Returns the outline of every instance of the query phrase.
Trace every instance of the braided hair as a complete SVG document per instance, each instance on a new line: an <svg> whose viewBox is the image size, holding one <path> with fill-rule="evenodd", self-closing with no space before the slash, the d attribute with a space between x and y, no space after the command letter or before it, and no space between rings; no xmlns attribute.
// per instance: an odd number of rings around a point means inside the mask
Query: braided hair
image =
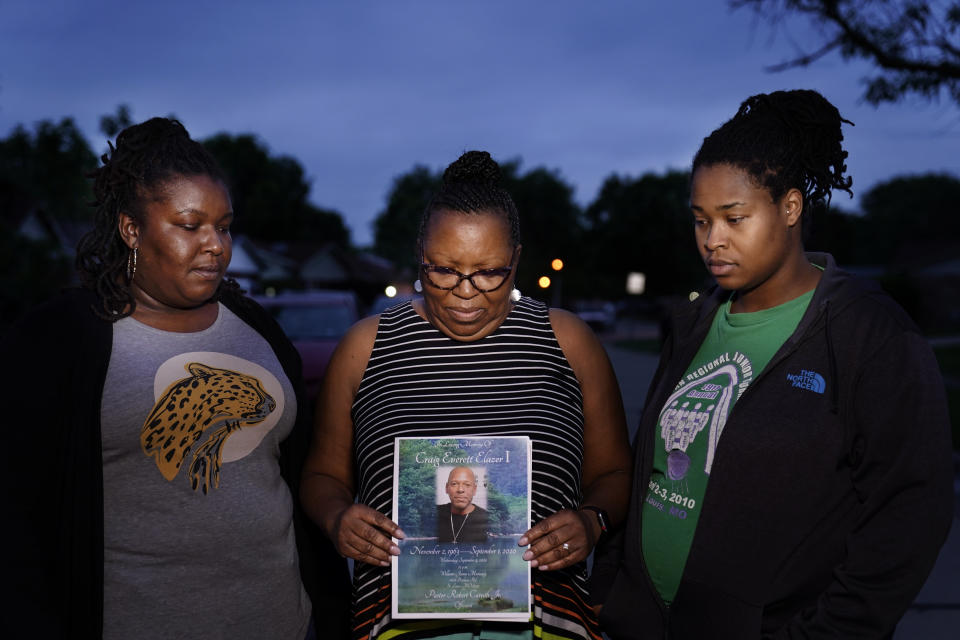
<svg viewBox="0 0 960 640"><path fill-rule="evenodd" d="M705 138L693 161L693 171L702 166L726 164L745 171L758 185L767 189L776 203L792 188L800 189L804 199L804 219L810 221L807 213L823 209L829 205L833 188L843 190L852 196L852 177L845 176L847 152L842 149L841 123L854 124L840 116L838 109L820 94L812 90L791 90L751 96L742 103L736 115Z"/></svg>
<svg viewBox="0 0 960 640"><path fill-rule="evenodd" d="M135 307L135 301L125 274L130 250L121 238L118 228L120 214L124 213L143 223L146 203L155 198L159 188L178 176L205 176L226 184L226 178L211 154L198 142L191 139L183 125L178 120L156 117L129 127L118 133L115 146L108 142L110 151L101 157L103 165L89 175L93 182L95 212L93 229L81 238L77 248L76 267L83 285L97 293L99 307L94 309L99 316L110 321L116 321L131 314ZM219 299L224 292L239 293L239 287L234 280L224 278L213 299Z"/></svg>
<svg viewBox="0 0 960 640"><path fill-rule="evenodd" d="M442 186L427 205L421 218L417 241L418 261L422 258L423 247L426 231L432 215L440 211L452 211L464 214L494 214L503 216L507 222L510 230L510 240L514 248L520 245L519 215L517 208L510 194L500 186L501 172L499 165L493 160L488 152L475 150L466 152L447 167L442 176Z"/></svg>

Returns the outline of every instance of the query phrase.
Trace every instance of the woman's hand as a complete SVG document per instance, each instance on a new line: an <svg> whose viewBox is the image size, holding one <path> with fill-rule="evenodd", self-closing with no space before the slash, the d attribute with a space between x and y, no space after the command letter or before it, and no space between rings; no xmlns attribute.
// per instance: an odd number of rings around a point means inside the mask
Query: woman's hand
<svg viewBox="0 0 960 640"><path fill-rule="evenodd" d="M362 504L352 504L341 512L334 522L332 536L335 546L340 554L358 561L377 566L390 566L390 557L401 554L399 548L391 538L405 538L404 532L397 525L381 513Z"/></svg>
<svg viewBox="0 0 960 640"><path fill-rule="evenodd" d="M593 549L599 534L599 525L592 513L569 510L562 510L545 519L527 531L517 543L521 546L530 545L529 549L523 553L523 559L530 561L531 567L543 570L556 570L570 566L587 558Z"/></svg>

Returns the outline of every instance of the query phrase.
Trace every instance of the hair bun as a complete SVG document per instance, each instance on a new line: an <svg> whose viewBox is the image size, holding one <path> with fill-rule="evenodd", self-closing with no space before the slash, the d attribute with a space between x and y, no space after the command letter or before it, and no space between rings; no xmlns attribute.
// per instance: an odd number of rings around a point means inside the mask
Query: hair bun
<svg viewBox="0 0 960 640"><path fill-rule="evenodd" d="M499 165L493 160L487 151L467 151L445 169L443 176L444 184L465 183L495 185L499 184L501 177L501 171Z"/></svg>

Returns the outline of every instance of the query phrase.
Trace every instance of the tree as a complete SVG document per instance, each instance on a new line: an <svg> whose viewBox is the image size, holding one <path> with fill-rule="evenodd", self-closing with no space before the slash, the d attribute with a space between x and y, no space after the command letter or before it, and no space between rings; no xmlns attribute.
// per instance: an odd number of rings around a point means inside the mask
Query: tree
<svg viewBox="0 0 960 640"><path fill-rule="evenodd" d="M101 116L99 123L99 130L112 140L119 132L133 124L131 117L131 112L129 106L125 104L120 104L117 108L115 114Z"/></svg>
<svg viewBox="0 0 960 640"><path fill-rule="evenodd" d="M960 243L951 232L956 216L956 204L960 198L960 179L945 173L898 177L876 185L864 194L861 200L863 214L863 233L857 240L858 245L871 256L870 263L884 266L884 272L879 279L881 285L910 315L925 332L955 332L959 308L957 303L959 290L956 275L950 275L949 268L939 272L937 266L947 266L960 255Z"/></svg>
<svg viewBox="0 0 960 640"><path fill-rule="evenodd" d="M749 7L772 24L777 24L788 15L795 14L806 16L823 31L820 46L793 59L767 68L774 71L809 65L835 50L845 59L860 58L870 61L879 67L880 73L866 80L865 100L875 105L885 102L894 102L909 94L917 94L927 99L935 99L943 91L960 106L960 1L926 2L919 0L730 0L733 8Z"/></svg>
<svg viewBox="0 0 960 640"><path fill-rule="evenodd" d="M560 276L563 280L561 294L564 299L578 298L590 294L593 277L583 259L583 239L584 228L581 210L573 199L574 188L564 181L558 171L537 167L520 176L520 161L514 160L503 164L504 185L515 201L520 215L520 228L523 247L517 273L517 285L520 290L533 297L553 303L560 303L553 292L541 292L537 280L545 275L554 279L553 287L559 287L560 283L550 267L552 259L559 258L566 264Z"/></svg>
<svg viewBox="0 0 960 640"><path fill-rule="evenodd" d="M32 133L21 125L14 128L8 137L0 141L0 252L0 325L6 325L26 309L50 296L70 281L69 247L60 246L57 240L64 240L72 234L56 235L42 239L30 239L19 234L20 225L29 214L33 214L51 231L77 228L92 216L92 192L86 175L96 167L96 158L72 119L64 118L58 123L43 121L36 124Z"/></svg>
<svg viewBox="0 0 960 640"><path fill-rule="evenodd" d="M58 220L81 220L90 218L90 210L86 203L92 202L92 189L86 175L96 167L96 159L87 142L71 118L64 118L58 123L46 120L36 123L33 134L21 125L16 126L7 138L0 141L0 211L7 223L14 223L14 219L33 209L41 209Z"/></svg>
<svg viewBox="0 0 960 640"><path fill-rule="evenodd" d="M522 249L518 270L517 287L538 298L537 278L548 273L551 260L557 256L576 265L575 256L579 255L583 229L579 209L573 200L573 188L559 177L558 173L541 167L533 169L521 175L519 159L501 163L502 185L511 195L519 211ZM374 221L374 249L377 254L389 259L399 266L416 265L415 249L421 216L431 198L442 185L441 173L418 164L408 172L396 178L387 199L387 206ZM570 281L576 281L578 270L574 268Z"/></svg>
<svg viewBox="0 0 960 640"><path fill-rule="evenodd" d="M863 239L869 236L869 223L862 215L846 212L831 206L826 211L820 212L809 221L804 218L804 247L810 251L822 251L832 254L840 266L873 263L877 258L876 251ZM805 227L810 224L809 234Z"/></svg>
<svg viewBox="0 0 960 640"><path fill-rule="evenodd" d="M55 294L58 290L69 282L71 271L70 261L59 251L59 247L45 241L34 241L11 232L7 229L0 227L0 330L4 329L26 310Z"/></svg>
<svg viewBox="0 0 960 640"><path fill-rule="evenodd" d="M400 523L406 534L415 538L436 536L436 484L438 480L434 463L417 463L417 455L438 460L442 459L445 453L467 453L445 446L440 442L431 445L425 440L400 440L400 475L398 481L398 505L401 518Z"/></svg>
<svg viewBox="0 0 960 640"><path fill-rule="evenodd" d="M432 172L424 165L416 165L409 171L395 178L387 199L386 208L374 219L374 252L391 261L400 268L416 265L415 249L421 216L433 195L441 187L441 174Z"/></svg>
<svg viewBox="0 0 960 640"><path fill-rule="evenodd" d="M587 208L586 217L589 228L584 245L589 256L596 297L617 299L625 296L625 283L628 272L641 272L645 274L647 292L652 295L672 294L700 286L708 275L698 256L693 234L692 216L689 210L689 173L671 170L663 175L648 173L637 179L612 175L606 179L595 201Z"/></svg>
<svg viewBox="0 0 960 640"><path fill-rule="evenodd" d="M906 264L955 257L960 253L958 240L950 231L956 220L957 202L960 202L960 179L949 174L932 174L899 177L877 184L864 194L861 200L861 208L864 214L865 234L859 241L868 247L876 262Z"/></svg>
<svg viewBox="0 0 960 640"><path fill-rule="evenodd" d="M226 173L230 183L232 200L237 216L233 227L236 233L244 233L257 240L276 242L304 241L324 244L333 243L343 247L349 246L349 232L338 212L317 207L308 201L310 185L305 177L303 168L297 160L288 156L272 156L253 134L235 135L220 133L203 141L204 146L212 153Z"/></svg>

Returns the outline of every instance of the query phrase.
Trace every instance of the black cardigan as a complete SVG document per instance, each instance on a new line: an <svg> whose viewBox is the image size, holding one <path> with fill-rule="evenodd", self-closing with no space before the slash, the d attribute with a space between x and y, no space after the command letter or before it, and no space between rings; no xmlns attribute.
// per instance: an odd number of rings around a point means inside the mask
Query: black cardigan
<svg viewBox="0 0 960 640"><path fill-rule="evenodd" d="M613 639L774 638L887 638L927 577L952 521L952 460L944 387L930 348L905 313L876 286L840 271L828 255L810 255L826 269L801 323L735 405L724 428L684 573L674 601L667 610L649 579L641 550L642 505L651 471L654 435L660 410L703 341L725 292L718 290L695 301L679 314L648 394L635 445L635 476L629 516L618 543L612 540L591 578L595 601L604 604L600 622ZM801 372L815 372L826 382L822 393L791 384Z"/></svg>
<svg viewBox="0 0 960 640"><path fill-rule="evenodd" d="M103 489L100 429L101 398L112 347L112 324L92 312L96 297L88 290L74 289L32 311L3 336L0 346L0 361L3 365L3 389L7 389L6 437L2 457L5 493L4 519L10 536L8 586L15 590L6 600L2 637L67 638L96 638L102 636L103 592ZM294 506L294 521L302 580L313 604L314 616L333 637L348 636L349 580L346 564L299 506L300 472L311 437L311 416L303 390L300 357L274 320L249 298L231 297L222 303L268 340L297 394L298 414L294 429L281 446L281 473L290 487Z"/></svg>

